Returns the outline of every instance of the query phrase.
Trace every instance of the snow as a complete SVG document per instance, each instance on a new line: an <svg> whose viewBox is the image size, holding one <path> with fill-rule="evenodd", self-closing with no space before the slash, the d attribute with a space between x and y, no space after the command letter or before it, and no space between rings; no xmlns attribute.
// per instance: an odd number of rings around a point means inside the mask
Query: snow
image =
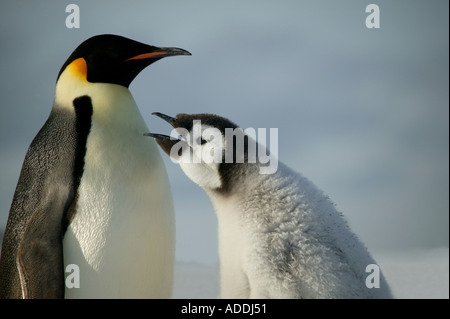
<svg viewBox="0 0 450 319"><path fill-rule="evenodd" d="M173 298L178 299L214 299L219 297L219 267L208 266L196 263L189 263L177 262L175 266Z"/></svg>
<svg viewBox="0 0 450 319"><path fill-rule="evenodd" d="M378 256L374 254L377 260L380 264L387 279L396 298L411 299L436 299L449 298L449 247L437 248L429 250L421 250L382 254Z"/></svg>
<svg viewBox="0 0 450 319"><path fill-rule="evenodd" d="M449 247L442 248L412 250L401 252L385 252L373 253L374 256L381 268L390 285L395 298L400 299L449 299ZM178 299L204 299L218 298L219 294L219 270L218 266L211 266L194 263L177 262L175 269L175 281L173 298Z"/></svg>

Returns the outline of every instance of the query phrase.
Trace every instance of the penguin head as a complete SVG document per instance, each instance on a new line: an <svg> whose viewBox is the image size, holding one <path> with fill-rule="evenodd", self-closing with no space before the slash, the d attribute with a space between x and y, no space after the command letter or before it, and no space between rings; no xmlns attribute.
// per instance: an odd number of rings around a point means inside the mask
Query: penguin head
<svg viewBox="0 0 450 319"><path fill-rule="evenodd" d="M225 118L211 114L179 114L174 118L158 112L152 113L165 120L175 128L174 133L180 137L169 136L161 134L146 133L145 135L154 137L160 148L175 161L179 163L182 169L189 178L206 190L229 191L240 175L244 174L246 165L242 165L248 162L248 145L249 137L236 124Z"/></svg>
<svg viewBox="0 0 450 319"><path fill-rule="evenodd" d="M188 51L179 48L157 47L141 43L121 36L105 34L92 37L80 44L69 57L63 65L58 75L57 82L62 74L68 67L73 72L74 76L79 76L84 80L91 83L109 83L121 85L128 88L133 80L144 68L160 59L168 56L185 55L191 55Z"/></svg>

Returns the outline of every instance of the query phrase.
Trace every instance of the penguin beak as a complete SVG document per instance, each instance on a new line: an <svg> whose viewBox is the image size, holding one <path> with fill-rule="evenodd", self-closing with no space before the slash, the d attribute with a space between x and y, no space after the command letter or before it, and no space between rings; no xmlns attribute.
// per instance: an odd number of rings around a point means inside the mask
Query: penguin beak
<svg viewBox="0 0 450 319"><path fill-rule="evenodd" d="M169 116L159 112L153 112L152 115L155 115L161 118L173 126L175 125L175 118Z"/></svg>
<svg viewBox="0 0 450 319"><path fill-rule="evenodd" d="M156 58L158 59L170 56L185 55L191 55L191 53L183 49L171 47L159 47L161 48L156 48L156 50L152 52L145 53L137 55L126 60L126 61L135 60L149 59Z"/></svg>
<svg viewBox="0 0 450 319"><path fill-rule="evenodd" d="M149 136L155 138L155 139L157 143L162 149L166 154L170 156L171 150L173 146L182 140L175 138L171 137L167 135L151 133L144 133L144 136ZM175 118L169 116L158 112L155 112L151 115L155 115L163 119L167 122L173 126L175 125Z"/></svg>
<svg viewBox="0 0 450 319"><path fill-rule="evenodd" d="M178 143L182 140L165 135L161 134L149 133L144 133L144 136L149 136L155 138L156 143L157 143L168 156L171 156L171 150L174 145Z"/></svg>

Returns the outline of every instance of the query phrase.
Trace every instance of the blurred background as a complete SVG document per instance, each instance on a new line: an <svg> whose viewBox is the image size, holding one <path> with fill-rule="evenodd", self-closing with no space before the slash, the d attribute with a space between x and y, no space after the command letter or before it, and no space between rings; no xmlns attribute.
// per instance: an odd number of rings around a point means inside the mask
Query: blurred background
<svg viewBox="0 0 450 319"><path fill-rule="evenodd" d="M330 197L345 216L354 231L372 251L393 253L443 247L448 249L449 235L449 2L444 0L428 1L365 1L357 0L335 1L236 1L75 1L80 9L80 29L67 29L65 22L67 1L0 1L0 234L4 228L24 157L29 145L49 115L53 101L55 80L61 66L79 43L96 34L114 33L157 46L176 46L190 51L192 56L163 59L144 70L131 85L130 89L151 132L170 133L168 125L150 114L156 110L167 114L208 112L225 116L244 128L279 128L279 159L310 179ZM216 266L218 262L216 217L206 194L185 176L179 167L163 155L172 187L177 219L177 261ZM374 2L380 7L380 29L367 29L365 7Z"/></svg>

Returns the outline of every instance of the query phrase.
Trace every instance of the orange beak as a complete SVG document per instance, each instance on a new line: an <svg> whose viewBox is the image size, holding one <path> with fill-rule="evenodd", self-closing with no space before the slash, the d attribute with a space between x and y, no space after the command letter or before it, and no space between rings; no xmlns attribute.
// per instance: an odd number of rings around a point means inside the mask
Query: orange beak
<svg viewBox="0 0 450 319"><path fill-rule="evenodd" d="M135 56L126 60L126 61L135 60L151 58L158 57L162 57L167 55L167 52L153 52L151 53L146 53Z"/></svg>
<svg viewBox="0 0 450 319"><path fill-rule="evenodd" d="M140 54L130 58L125 61L136 60L154 58L162 58L167 56L186 55L190 55L192 54L187 51L182 49L176 48L158 48L162 50L160 51Z"/></svg>

